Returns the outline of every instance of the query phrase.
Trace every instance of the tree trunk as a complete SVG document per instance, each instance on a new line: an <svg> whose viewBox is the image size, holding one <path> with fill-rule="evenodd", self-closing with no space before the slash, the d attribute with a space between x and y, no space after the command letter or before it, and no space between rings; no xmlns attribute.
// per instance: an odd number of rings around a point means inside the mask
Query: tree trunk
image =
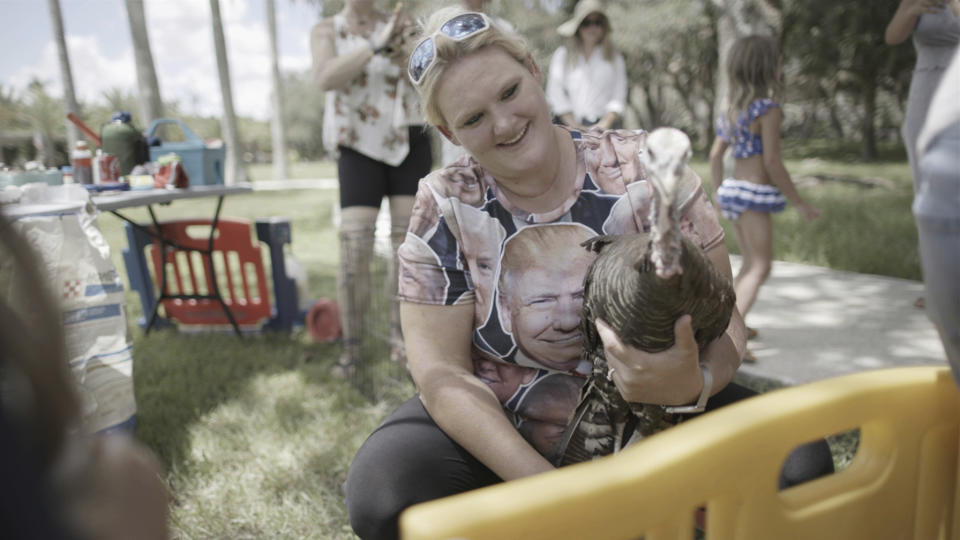
<svg viewBox="0 0 960 540"><path fill-rule="evenodd" d="M283 99L282 83L279 66L275 11L275 0L266 0L267 16L267 24L270 43L273 85L272 104L272 155L274 178L280 180L289 178L287 163L287 154L285 136L284 106Z"/></svg>
<svg viewBox="0 0 960 540"><path fill-rule="evenodd" d="M730 46L740 37L755 34L779 36L782 28L782 20L780 12L765 0L711 0L719 16L717 20L718 64L716 82L715 104L714 109L721 112L725 110L725 105L728 93L729 85L726 68Z"/></svg>
<svg viewBox="0 0 960 540"><path fill-rule="evenodd" d="M231 84L224 36L219 6L219 0L210 0L211 20L223 106L222 126L223 138L226 145L226 162L224 178L225 184L231 185L237 182L245 181L245 174L240 164L241 148L239 142L236 117L233 105Z"/></svg>
<svg viewBox="0 0 960 540"><path fill-rule="evenodd" d="M153 120L164 117L163 106L154 64L151 51L145 18L143 0L125 0L134 53L139 95L140 117L141 124L146 128Z"/></svg>
<svg viewBox="0 0 960 540"><path fill-rule="evenodd" d="M822 81L818 86L818 90L823 103L826 103L830 120L830 124L836 137L842 140L845 136L843 128L843 124L838 113L836 99L836 92L824 87Z"/></svg>
<svg viewBox="0 0 960 540"><path fill-rule="evenodd" d="M877 157L877 152L874 120L876 113L876 90L875 77L865 77L862 81L863 88L862 93L864 102L863 107L863 115L861 128L862 132L862 144L861 155L864 160L869 161L874 161Z"/></svg>
<svg viewBox="0 0 960 540"><path fill-rule="evenodd" d="M75 94L71 69L68 52L65 41L65 37L59 0L48 0L48 5L52 26L53 33L57 46L63 90L63 102L67 113L73 113L79 115L79 110ZM78 131L75 125L69 120L65 119L67 146L66 150L68 157L72 151L78 138Z"/></svg>

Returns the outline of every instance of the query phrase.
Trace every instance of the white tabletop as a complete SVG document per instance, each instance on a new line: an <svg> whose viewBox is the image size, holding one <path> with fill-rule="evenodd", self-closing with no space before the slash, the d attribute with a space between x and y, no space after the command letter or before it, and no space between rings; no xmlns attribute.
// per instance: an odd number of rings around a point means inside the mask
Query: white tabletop
<svg viewBox="0 0 960 540"><path fill-rule="evenodd" d="M241 183L230 186L220 185L203 185L180 189L161 189L135 190L99 193L91 196L91 200L99 211L109 211L132 207L166 203L176 200L209 197L216 197L234 194L248 193L253 191L252 185L248 183Z"/></svg>
<svg viewBox="0 0 960 540"><path fill-rule="evenodd" d="M63 202L40 203L30 204L8 204L3 206L0 212L9 219L14 220L29 217L52 216L71 214L79 212L83 207L85 203L81 201L65 201Z"/></svg>
<svg viewBox="0 0 960 540"><path fill-rule="evenodd" d="M253 191L252 185L248 183L241 183L230 186L218 185L203 185L180 189L160 189L113 191L91 193L90 200L98 211L113 211L118 209L167 203L177 200L210 197L218 197L227 195L249 193ZM54 200L49 202L35 203L16 203L3 205L2 213L12 220L28 217L65 215L80 212L87 202L79 200Z"/></svg>

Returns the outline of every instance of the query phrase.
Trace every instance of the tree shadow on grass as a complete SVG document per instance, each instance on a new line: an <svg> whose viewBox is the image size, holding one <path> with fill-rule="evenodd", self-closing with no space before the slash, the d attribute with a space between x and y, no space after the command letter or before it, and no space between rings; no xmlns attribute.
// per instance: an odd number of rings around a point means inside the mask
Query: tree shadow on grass
<svg viewBox="0 0 960 540"><path fill-rule="evenodd" d="M167 470L185 463L189 449L189 433L191 425L220 405L238 397L247 391L249 381L257 375L279 373L300 368L309 364L317 364L319 372L330 371L322 366L331 366L339 351L339 345L310 343L300 332L292 334L268 333L240 338L232 334L181 334L173 329L166 329L136 338L134 345L134 385L137 404L137 437L155 452Z"/></svg>

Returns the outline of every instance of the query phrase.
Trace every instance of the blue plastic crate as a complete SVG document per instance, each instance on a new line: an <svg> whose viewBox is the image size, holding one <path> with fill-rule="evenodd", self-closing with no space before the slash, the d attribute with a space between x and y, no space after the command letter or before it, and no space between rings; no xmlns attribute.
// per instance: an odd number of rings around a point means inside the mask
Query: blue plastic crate
<svg viewBox="0 0 960 540"><path fill-rule="evenodd" d="M223 145L215 148L211 148L183 122L177 119L160 118L153 121L149 127L147 134L148 138L152 137L159 126L166 124L173 124L179 127L183 134L185 140L175 142L161 141L161 146L150 146L150 160L155 161L161 156L172 152L178 154L189 179L190 185L224 185L225 154L227 146Z"/></svg>

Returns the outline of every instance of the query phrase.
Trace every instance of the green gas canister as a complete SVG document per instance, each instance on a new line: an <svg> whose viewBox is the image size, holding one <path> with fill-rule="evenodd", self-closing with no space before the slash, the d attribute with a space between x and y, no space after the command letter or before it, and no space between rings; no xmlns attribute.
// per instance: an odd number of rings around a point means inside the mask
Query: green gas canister
<svg viewBox="0 0 960 540"><path fill-rule="evenodd" d="M101 145L104 153L117 156L120 175L127 176L135 166L150 161L149 150L146 140L141 132L132 125L130 114L124 111L119 111L113 115L111 122L103 125L101 129Z"/></svg>

